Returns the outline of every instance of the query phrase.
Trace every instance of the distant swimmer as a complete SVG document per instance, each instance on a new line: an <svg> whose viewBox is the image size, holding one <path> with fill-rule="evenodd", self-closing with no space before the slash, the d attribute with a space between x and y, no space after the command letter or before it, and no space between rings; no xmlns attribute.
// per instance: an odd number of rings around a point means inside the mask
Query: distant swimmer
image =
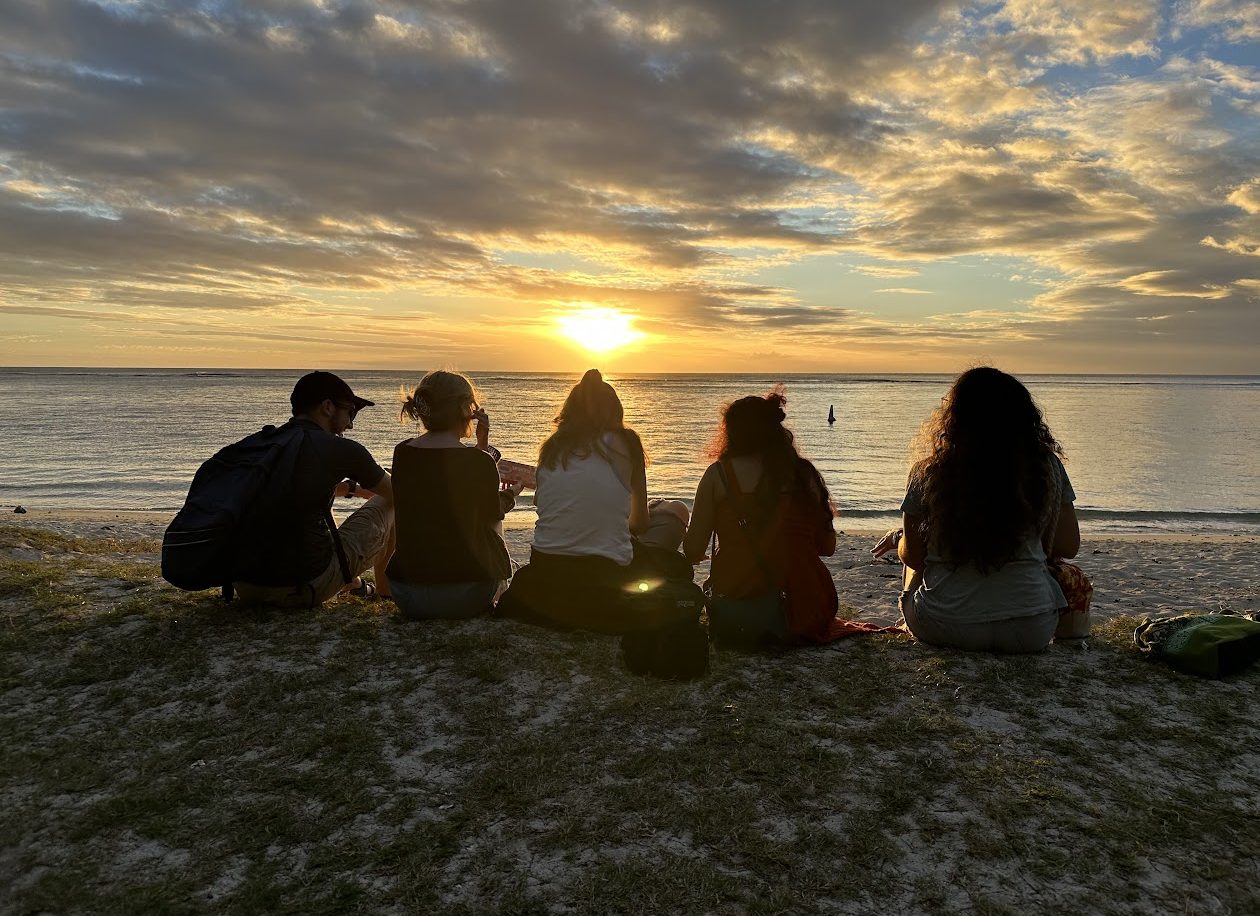
<svg viewBox="0 0 1260 916"><path fill-rule="evenodd" d="M829 409L829 414L827 420L828 424L834 424L836 421L834 410L834 405L831 405Z"/></svg>

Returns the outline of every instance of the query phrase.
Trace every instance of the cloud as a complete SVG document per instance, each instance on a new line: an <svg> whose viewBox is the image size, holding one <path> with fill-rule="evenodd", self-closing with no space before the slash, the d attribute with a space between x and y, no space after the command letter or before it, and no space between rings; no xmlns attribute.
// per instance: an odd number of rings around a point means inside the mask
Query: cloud
<svg viewBox="0 0 1260 916"><path fill-rule="evenodd" d="M1239 43L1260 41L1260 7L1250 0L1184 0L1177 4L1175 19L1178 35L1188 29L1206 29L1219 32L1223 39L1230 42Z"/></svg>
<svg viewBox="0 0 1260 916"><path fill-rule="evenodd" d="M906 267L897 267L881 265L859 265L852 268L854 272L861 273L872 277L888 279L910 277L919 275L921 269Z"/></svg>
<svg viewBox="0 0 1260 916"><path fill-rule="evenodd" d="M1081 64L1127 56L1155 56L1157 39L1161 23L1161 4L1156 0L1114 0L1100 4L1092 0L1009 0L992 15L995 19L1009 27L1015 37L1030 53L1049 63Z"/></svg>
<svg viewBox="0 0 1260 916"><path fill-rule="evenodd" d="M927 290L914 288L900 287L894 288L880 288L873 291L879 293L907 294L912 295L928 295L932 294L932 290Z"/></svg>
<svg viewBox="0 0 1260 916"><path fill-rule="evenodd" d="M1228 202L1249 214L1260 214L1260 179L1252 179L1232 191L1226 198Z"/></svg>
<svg viewBox="0 0 1260 916"><path fill-rule="evenodd" d="M976 255L1015 258L1046 287L1031 303L961 319L955 290L926 281L879 291L907 293L961 322L958 341L989 333L1070 346L1077 339L1119 341L1144 316L1207 345L1219 339L1218 315L1233 316L1236 340L1256 339L1254 257L1260 247L1257 141L1260 73L1226 46L1255 38L1255 4L1204 0L1167 9L1147 0L872 3L867 0L677 0L486 0L471 4L430 0L225 0L211 4L13 0L0 14L0 298L7 307L194 321L227 336L242 325L297 339L296 322L324 328L373 302L372 312L463 317L470 299L529 315L563 303L592 302L631 309L661 333L722 342L713 332L760 330L787 353L795 333L813 350L822 333L869 340L952 340L939 321L893 320L830 307L758 271L822 253L871 258L852 271L887 281L922 276L923 266ZM582 269L512 266L517 252L581 257ZM1206 36L1190 49L1170 46L1169 28Z"/></svg>
<svg viewBox="0 0 1260 916"><path fill-rule="evenodd" d="M1186 271L1164 270L1160 271L1150 271L1124 278L1115 285L1119 288L1131 291L1139 295L1180 298L1217 299L1227 298L1231 293L1228 287L1196 282ZM1164 318L1169 316L1139 316L1147 319Z"/></svg>

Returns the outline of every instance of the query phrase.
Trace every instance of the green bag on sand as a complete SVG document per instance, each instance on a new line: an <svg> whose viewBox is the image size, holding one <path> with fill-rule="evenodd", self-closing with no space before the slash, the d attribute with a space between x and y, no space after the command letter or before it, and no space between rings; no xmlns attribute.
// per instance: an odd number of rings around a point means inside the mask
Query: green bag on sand
<svg viewBox="0 0 1260 916"><path fill-rule="evenodd" d="M1260 658L1260 621L1244 616L1225 614L1196 614L1167 618L1145 618L1134 632L1134 642L1140 650L1165 661L1177 670L1208 677L1218 677L1241 671Z"/></svg>

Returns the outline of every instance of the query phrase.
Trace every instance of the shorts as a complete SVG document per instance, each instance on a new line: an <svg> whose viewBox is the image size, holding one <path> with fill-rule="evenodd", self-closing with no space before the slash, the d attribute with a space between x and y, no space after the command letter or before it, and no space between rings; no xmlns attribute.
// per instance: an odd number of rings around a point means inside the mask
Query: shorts
<svg viewBox="0 0 1260 916"><path fill-rule="evenodd" d="M358 576L376 563L386 549L393 520L393 510L379 497L373 497L345 520L338 528L338 536L343 546L351 578ZM346 587L338 558L334 549L328 565L322 573L301 586L264 586L247 583L234 583L234 587L243 603L291 608L313 608L335 596Z"/></svg>
<svg viewBox="0 0 1260 916"><path fill-rule="evenodd" d="M932 645L964 650L1014 654L1039 652L1047 648L1054 636L1059 622L1059 611L1055 609L1032 615L981 622L963 622L940 619L922 611L917 607L913 592L902 591L899 598L899 605L906 627L915 638Z"/></svg>
<svg viewBox="0 0 1260 916"><path fill-rule="evenodd" d="M443 619L463 619L478 616L491 610L495 602L508 586L510 580L492 580L444 583L403 583L390 578L391 594L403 617L412 620Z"/></svg>

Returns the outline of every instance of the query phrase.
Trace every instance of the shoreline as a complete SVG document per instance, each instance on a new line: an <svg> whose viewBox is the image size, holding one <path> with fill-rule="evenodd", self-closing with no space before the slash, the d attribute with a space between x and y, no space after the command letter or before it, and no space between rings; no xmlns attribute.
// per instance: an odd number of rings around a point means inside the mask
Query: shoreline
<svg viewBox="0 0 1260 916"><path fill-rule="evenodd" d="M125 528L129 537L160 537L175 513L167 510L133 509L77 509L26 507L26 513L2 512L0 524L36 526L44 525L74 536L105 536L107 530L113 536L118 536L114 529ZM1117 532L1093 532L1082 528L1082 551L1086 550L1094 543L1105 541L1128 543L1148 542L1154 544L1249 544L1260 546L1260 533L1234 532L1131 531ZM510 545L525 531L526 544L535 519L534 512L518 511L508 514L504 520L505 533ZM886 525L871 525L857 519L855 524L847 524L843 516L837 519L836 529L838 534L856 538L868 536L877 540L887 529ZM343 509L341 502L334 508Z"/></svg>
<svg viewBox="0 0 1260 916"><path fill-rule="evenodd" d="M1096 624L1124 615L1169 616L1197 611L1226 609L1250 613L1260 608L1260 535L1168 533L1096 535L1085 532L1076 562L1094 583L1093 616ZM873 559L868 550L886 530L844 526L841 519L835 555L824 560L836 585L841 604L841 617L886 624L896 621L901 568L894 558ZM120 549L152 564L157 577L157 545L173 513L144 510L71 510L31 509L3 524L19 530L48 531L65 537L120 541ZM533 528L534 513L509 513L503 528L509 554L518 565L528 562ZM696 581L703 582L708 572L708 561L696 565Z"/></svg>

